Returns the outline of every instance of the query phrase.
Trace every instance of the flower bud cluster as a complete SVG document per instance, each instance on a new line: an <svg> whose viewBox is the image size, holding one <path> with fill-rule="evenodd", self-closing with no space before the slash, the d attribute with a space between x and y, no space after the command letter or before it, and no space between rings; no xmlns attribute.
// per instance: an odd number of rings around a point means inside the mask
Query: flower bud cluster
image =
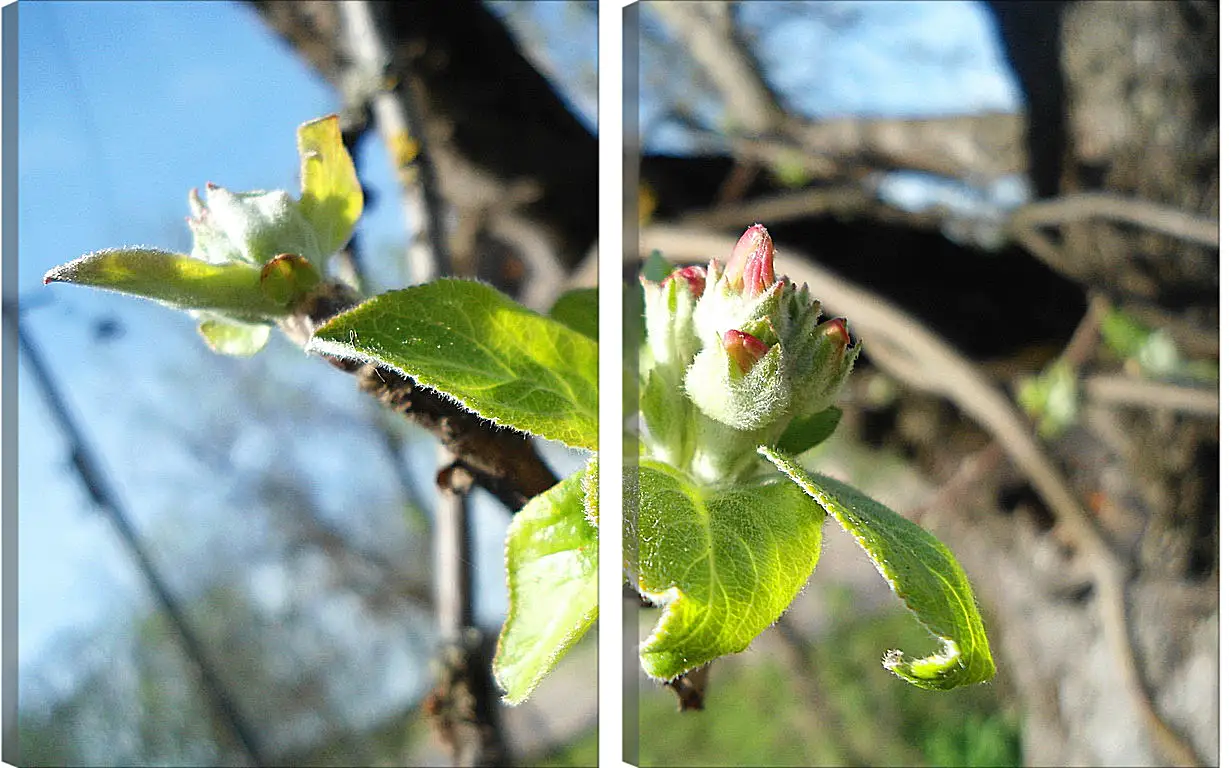
<svg viewBox="0 0 1229 768"><path fill-rule="evenodd" d="M820 303L811 299L806 285L799 287L775 275L773 242L766 229L759 224L750 227L738 242L724 267L715 259L706 267L680 268L659 284L643 280L646 304L646 349L641 360L643 439L649 456L691 471L697 478L710 482L732 480L753 467L756 446L775 442L794 418L806 418L830 406L853 365L861 346L852 344L847 325L841 317L820 322Z"/></svg>
<svg viewBox="0 0 1229 768"><path fill-rule="evenodd" d="M195 188L189 195L190 216L187 221L194 236L193 257L217 264L236 262L263 265L278 254L289 253L301 256L322 272L326 256L313 227L299 210L297 202L284 190L233 193L218 185L207 184L203 201Z"/></svg>

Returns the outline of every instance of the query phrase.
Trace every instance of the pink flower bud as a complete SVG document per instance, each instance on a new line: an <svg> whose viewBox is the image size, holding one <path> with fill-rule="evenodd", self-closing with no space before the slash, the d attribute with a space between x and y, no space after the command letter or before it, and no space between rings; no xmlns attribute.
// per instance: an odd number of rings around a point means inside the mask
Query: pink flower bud
<svg viewBox="0 0 1229 768"><path fill-rule="evenodd" d="M662 282L663 288L667 282L673 279L680 278L686 280L691 293L695 298L699 298L704 291L706 276L704 268L699 266L690 266L677 269Z"/></svg>
<svg viewBox="0 0 1229 768"><path fill-rule="evenodd" d="M757 296L766 290L776 281L773 262L774 248L772 240L766 228L760 224L754 224L746 230L734 248L727 266L725 275L728 286L749 296Z"/></svg>
<svg viewBox="0 0 1229 768"><path fill-rule="evenodd" d="M743 374L749 372L756 362L763 358L768 352L769 348L764 342L752 335L739 330L732 329L725 332L722 337L722 344L727 354L735 363Z"/></svg>
<svg viewBox="0 0 1229 768"><path fill-rule="evenodd" d="M845 318L833 318L819 325L818 331L822 335L827 336L840 343L842 347L849 347L852 343Z"/></svg>

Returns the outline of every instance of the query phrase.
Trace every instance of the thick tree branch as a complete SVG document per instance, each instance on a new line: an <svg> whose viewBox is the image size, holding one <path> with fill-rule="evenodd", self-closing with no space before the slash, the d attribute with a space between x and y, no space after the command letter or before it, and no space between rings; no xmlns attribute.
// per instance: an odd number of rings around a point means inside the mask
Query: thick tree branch
<svg viewBox="0 0 1229 768"><path fill-rule="evenodd" d="M515 513L532 497L554 485L557 479L536 450L531 437L493 424L466 410L439 392L419 385L410 378L390 369L324 355L329 363L357 377L360 389L432 434L453 453L459 465L472 475L474 483L491 493ZM289 338L301 346L306 344L315 328L332 317L356 305L359 296L341 283L331 282L323 285L300 309L301 314L281 325Z"/></svg>

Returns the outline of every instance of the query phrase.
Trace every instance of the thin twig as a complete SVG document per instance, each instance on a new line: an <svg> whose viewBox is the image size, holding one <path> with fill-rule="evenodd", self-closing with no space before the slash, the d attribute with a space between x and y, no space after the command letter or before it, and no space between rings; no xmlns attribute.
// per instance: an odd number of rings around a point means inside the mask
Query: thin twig
<svg viewBox="0 0 1229 768"><path fill-rule="evenodd" d="M1132 698L1144 719L1156 745L1171 764L1196 765L1200 762L1192 747L1160 717L1150 694L1130 634L1126 590L1129 571L1069 487L1056 466L1038 445L1022 416L1009 400L989 383L974 364L917 321L874 294L856 286L788 249L776 248L778 269L798 282L807 282L829 309L855 318L854 326L865 342L866 350L890 373L907 372L905 383L948 398L996 438L1049 507L1087 561L1097 589L1102 624ZM657 248L673 260L685 262L703 261L729 249L729 238L723 234L657 225L642 231L640 247L645 254ZM892 361L906 360L908 364L893 370Z"/></svg>
<svg viewBox="0 0 1229 768"><path fill-rule="evenodd" d="M18 334L18 342L27 368L69 446L73 466L92 502L112 523L141 575L150 587L157 603L178 635L187 656L196 667L206 693L222 720L230 730L251 764L261 766L270 764L268 755L264 753L254 728L248 723L209 659L205 648L145 547L118 494L110 484L102 463L69 410L54 376L43 360L41 352L20 321L19 313L7 302L3 305L4 324L10 331Z"/></svg>
<svg viewBox="0 0 1229 768"><path fill-rule="evenodd" d="M710 670L710 664L705 665L689 670L682 675L663 684L672 690L677 697L679 711L700 711L704 709L705 698Z"/></svg>
<svg viewBox="0 0 1229 768"><path fill-rule="evenodd" d="M1211 388L1195 387L1142 380L1120 375L1098 375L1088 377L1083 381L1084 390L1089 399L1105 405L1127 405L1162 410L1176 411L1204 417L1216 417L1219 412L1218 392Z"/></svg>
<svg viewBox="0 0 1229 768"><path fill-rule="evenodd" d="M1098 218L1120 221L1165 234L1175 238L1215 248L1219 241L1219 227L1215 220L1203 218L1182 210L1145 200L1133 199L1110 193L1088 192L1032 203L1019 209L1012 217L1012 228L1019 231L1083 221Z"/></svg>

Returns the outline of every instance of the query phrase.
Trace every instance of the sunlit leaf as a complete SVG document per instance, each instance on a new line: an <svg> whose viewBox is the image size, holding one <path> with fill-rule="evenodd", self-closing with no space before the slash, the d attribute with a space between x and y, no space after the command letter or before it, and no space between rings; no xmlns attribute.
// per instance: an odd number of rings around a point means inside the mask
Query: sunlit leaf
<svg viewBox="0 0 1229 768"><path fill-rule="evenodd" d="M243 321L272 320L286 315L289 309L286 303L274 299L261 289L261 267L244 263L210 264L186 255L150 248L132 247L96 251L49 271L44 277L44 283L65 282L91 286L155 300L177 309L209 311Z"/></svg>
<svg viewBox="0 0 1229 768"><path fill-rule="evenodd" d="M446 279L380 295L336 317L317 330L308 350L388 365L424 384L452 396L461 404L493 422L581 448L597 450L597 343L560 323L530 311L488 285L472 281Z"/></svg>
<svg viewBox="0 0 1229 768"><path fill-rule="evenodd" d="M561 295L549 312L549 316L576 331L596 341L598 340L598 290L594 288L581 288L568 291Z"/></svg>
<svg viewBox="0 0 1229 768"><path fill-rule="evenodd" d="M297 131L298 149L301 160L301 194L299 209L318 234L321 247L327 255L336 252L348 240L363 209L363 194L352 159L343 142L337 116L333 115L302 124Z"/></svg>
<svg viewBox="0 0 1229 768"><path fill-rule="evenodd" d="M995 668L983 622L966 575L947 547L929 532L845 484L825 476L809 473L782 453L766 447L759 450L850 533L869 556L894 592L941 643L940 651L926 658L905 660L899 651L889 651L884 657L884 668L918 687L938 690L987 681L995 675Z"/></svg>
<svg viewBox="0 0 1229 768"><path fill-rule="evenodd" d="M585 633L598 616L597 577L598 531L585 514L585 485L596 484L596 462L590 462L588 466L532 500L513 518L506 540L506 560L510 610L500 636L493 669L497 682L506 691L505 700L513 705L524 701L561 658Z"/></svg>
<svg viewBox="0 0 1229 768"><path fill-rule="evenodd" d="M250 357L264 348L270 336L271 326L264 324L253 324L229 322L218 319L207 319L198 324L198 331L213 352L240 357Z"/></svg>
<svg viewBox="0 0 1229 768"><path fill-rule="evenodd" d="M802 491L786 479L722 490L702 487L666 464L642 459L637 476L638 503L635 514L626 516L625 559L634 565L633 583L644 597L664 607L653 633L640 645L640 661L647 674L658 679L671 679L726 654L739 652L781 616L813 571L820 553L822 514Z"/></svg>

